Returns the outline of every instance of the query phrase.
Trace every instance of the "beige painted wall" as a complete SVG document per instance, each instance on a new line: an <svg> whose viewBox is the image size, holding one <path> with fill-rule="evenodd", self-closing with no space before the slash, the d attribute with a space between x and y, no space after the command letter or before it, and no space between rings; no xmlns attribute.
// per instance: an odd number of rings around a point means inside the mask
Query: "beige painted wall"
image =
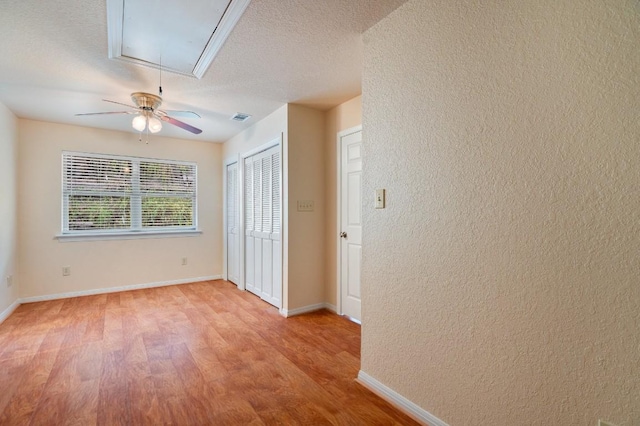
<svg viewBox="0 0 640 426"><path fill-rule="evenodd" d="M324 243L325 225L324 139L325 131L325 116L321 111L290 103L288 117L288 132L289 136L288 153L288 197L290 201L288 207L289 216L288 221L289 260L288 267L289 291L289 310L317 304L324 303L325 257ZM297 200L314 200L314 212L297 212Z"/></svg>
<svg viewBox="0 0 640 426"><path fill-rule="evenodd" d="M324 303L324 208L325 187L323 165L324 155L323 148L325 129L324 112L293 104L288 104L225 143L223 147L223 158L227 161L267 143L282 135L283 173L282 179L283 195L283 311ZM297 200L313 200L315 204L314 212L297 212Z"/></svg>
<svg viewBox="0 0 640 426"><path fill-rule="evenodd" d="M325 276L325 290L324 297L326 302L334 306L337 304L337 248L339 231L337 227L337 199L338 195L337 186L337 133L358 126L362 124L362 117L361 96L358 96L330 110L325 113L325 144L324 148L325 192L325 207L324 211L325 221L325 266L324 270Z"/></svg>
<svg viewBox="0 0 640 426"><path fill-rule="evenodd" d="M227 160L235 158L239 155L265 144L279 137L284 134L286 140L287 128L288 105L285 105L280 108L271 114L229 140L223 144L223 158Z"/></svg>
<svg viewBox="0 0 640 426"><path fill-rule="evenodd" d="M0 315L17 300L18 295L17 252L17 139L17 119L4 105L0 103ZM7 276L13 276L13 285L9 288L6 281Z"/></svg>
<svg viewBox="0 0 640 426"><path fill-rule="evenodd" d="M222 275L222 148L219 144L164 138L151 135L148 144L138 141L137 134L95 129L19 119L19 208L20 213L19 234L19 267L21 278L20 293L22 297L39 296L139 284L170 281ZM198 163L198 222L203 234L192 237L160 238L127 240L60 242L53 237L61 232L61 154L63 150L193 161ZM61 271L62 266L71 266L71 275L63 278ZM188 257L188 265L181 266L182 257Z"/></svg>
<svg viewBox="0 0 640 426"><path fill-rule="evenodd" d="M411 0L364 34L363 125L366 130L364 194L386 187L388 208L374 211L370 197L364 199L362 370L452 425L480 424L510 425L541 424L594 426L600 417L625 426L640 425L640 160L640 6L634 0L527 0L512 2Z"/></svg>
<svg viewBox="0 0 640 426"><path fill-rule="evenodd" d="M287 126L288 118L288 105L284 105L273 113L261 120L223 144L223 156L225 163L238 160L240 156L272 141L278 138L282 138L282 209L283 279L283 286L282 305L283 309L288 309L289 304L288 277L288 212L287 208L288 202L288 171L287 162L288 130Z"/></svg>

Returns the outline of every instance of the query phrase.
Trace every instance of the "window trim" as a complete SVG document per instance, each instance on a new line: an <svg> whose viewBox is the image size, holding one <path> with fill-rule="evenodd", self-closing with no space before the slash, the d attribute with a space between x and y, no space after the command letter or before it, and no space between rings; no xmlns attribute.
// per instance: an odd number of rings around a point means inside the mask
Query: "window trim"
<svg viewBox="0 0 640 426"><path fill-rule="evenodd" d="M61 234L56 235L54 238L62 242L83 241L121 240L134 239L166 238L183 237L190 237L202 235L203 231L199 229L194 229L190 230L176 230L154 231L99 232L85 233ZM78 232L82 231L74 231Z"/></svg>
<svg viewBox="0 0 640 426"><path fill-rule="evenodd" d="M86 241L93 240L126 239L160 238L167 237L196 236L203 233L198 227L198 166L196 162L121 155L80 152L76 151L62 151L61 160L61 232L54 238L63 241ZM131 228L127 229L70 230L69 229L68 200L65 198L69 196L65 192L65 156L78 156L102 159L124 160L131 161L134 172L132 178L132 189L137 187L138 191L133 190L129 197L131 202L135 197L142 198L142 194L139 189L140 185L139 166L141 162L149 162L184 165L193 167L195 173L193 222L193 226L171 226L142 228L140 222L142 218L142 211L138 212L140 217L134 220L134 204L131 205ZM137 175L137 181L133 180L134 175ZM158 194L166 196L168 194ZM134 228L135 224L139 226Z"/></svg>

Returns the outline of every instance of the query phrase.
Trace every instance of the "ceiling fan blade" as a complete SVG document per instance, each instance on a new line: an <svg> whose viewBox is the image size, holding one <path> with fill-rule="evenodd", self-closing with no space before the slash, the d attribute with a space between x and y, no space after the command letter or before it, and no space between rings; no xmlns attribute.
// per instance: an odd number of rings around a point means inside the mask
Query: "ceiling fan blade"
<svg viewBox="0 0 640 426"><path fill-rule="evenodd" d="M124 106L137 110L141 109L139 107L127 104L115 101L107 100L108 99L103 99L103 101L107 102Z"/></svg>
<svg viewBox="0 0 640 426"><path fill-rule="evenodd" d="M201 116L195 112L191 111L177 110L164 110L162 111L158 111L166 115L170 115L175 117L192 118L201 118Z"/></svg>
<svg viewBox="0 0 640 426"><path fill-rule="evenodd" d="M114 112L103 112L87 113L83 113L75 114L75 116L95 115L99 115L118 114L136 114L135 112L123 111L118 111Z"/></svg>
<svg viewBox="0 0 640 426"><path fill-rule="evenodd" d="M199 134L203 131L202 130L192 126L188 124L165 115L159 115L159 118L163 121L167 122L195 134Z"/></svg>

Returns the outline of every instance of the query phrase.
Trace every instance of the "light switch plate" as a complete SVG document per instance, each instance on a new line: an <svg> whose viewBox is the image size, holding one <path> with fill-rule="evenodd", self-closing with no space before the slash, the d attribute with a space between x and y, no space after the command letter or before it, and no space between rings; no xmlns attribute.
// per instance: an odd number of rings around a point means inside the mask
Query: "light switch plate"
<svg viewBox="0 0 640 426"><path fill-rule="evenodd" d="M312 200L297 200L297 211L302 212L313 212L314 210L314 201Z"/></svg>
<svg viewBox="0 0 640 426"><path fill-rule="evenodd" d="M378 209L384 209L385 207L385 189L376 189L375 192L375 208Z"/></svg>

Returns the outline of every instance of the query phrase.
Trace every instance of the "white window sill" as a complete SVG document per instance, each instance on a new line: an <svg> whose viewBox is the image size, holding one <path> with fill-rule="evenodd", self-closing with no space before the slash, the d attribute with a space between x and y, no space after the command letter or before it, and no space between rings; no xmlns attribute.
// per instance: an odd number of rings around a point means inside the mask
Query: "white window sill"
<svg viewBox="0 0 640 426"><path fill-rule="evenodd" d="M158 238L191 237L201 235L202 231L198 229L194 230L181 230L159 231L138 231L116 232L94 233L73 233L56 235L54 238L61 242L86 241L113 240L143 239Z"/></svg>

